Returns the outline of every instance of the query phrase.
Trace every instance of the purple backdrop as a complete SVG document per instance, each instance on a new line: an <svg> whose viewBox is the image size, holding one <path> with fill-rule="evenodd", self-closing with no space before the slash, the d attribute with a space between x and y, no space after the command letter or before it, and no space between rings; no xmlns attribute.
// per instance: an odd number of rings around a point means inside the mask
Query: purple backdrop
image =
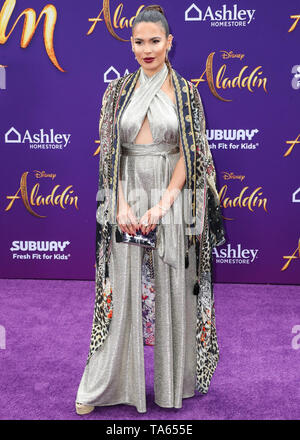
<svg viewBox="0 0 300 440"><path fill-rule="evenodd" d="M96 210L96 196L98 180L98 123L102 96L108 81L140 67L134 58L129 41L132 20L143 4L134 0L102 2L97 0L85 2L26 0L16 1L1 1L0 41L1 141L1 254L0 277L7 278L94 279ZM170 31L174 36L170 57L173 67L182 75L196 84L202 97L207 119L207 134L216 166L228 242L214 251L216 282L243 282L299 284L299 219L300 185L299 178L300 132L298 114L300 95L299 43L300 39L300 1L278 2L275 9L272 2L250 1L184 1L160 0L170 23ZM35 32L33 27L24 32L25 9L28 16L35 10L37 21L41 12L48 14L49 27L43 30L45 15L41 16ZM110 9L110 19L104 20L103 7Z"/></svg>

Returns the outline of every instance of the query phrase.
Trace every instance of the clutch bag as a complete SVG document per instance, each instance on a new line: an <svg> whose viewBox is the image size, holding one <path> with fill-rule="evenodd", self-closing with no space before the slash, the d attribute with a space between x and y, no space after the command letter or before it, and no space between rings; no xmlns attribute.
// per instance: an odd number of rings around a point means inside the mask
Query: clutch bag
<svg viewBox="0 0 300 440"><path fill-rule="evenodd" d="M126 243L128 244L141 246L147 248L156 249L157 243L157 225L154 230L150 231L147 235L142 234L141 230L136 231L136 235L131 235L122 231L121 233L118 228L117 226L116 230L116 242L121 243Z"/></svg>

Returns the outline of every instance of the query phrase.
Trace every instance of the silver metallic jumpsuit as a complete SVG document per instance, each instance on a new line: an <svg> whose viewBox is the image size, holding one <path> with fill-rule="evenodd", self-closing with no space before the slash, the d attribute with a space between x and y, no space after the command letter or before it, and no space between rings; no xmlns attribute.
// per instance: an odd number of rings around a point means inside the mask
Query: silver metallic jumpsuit
<svg viewBox="0 0 300 440"><path fill-rule="evenodd" d="M195 252L190 251L189 266L185 269L185 251L187 243L183 215L183 202L181 194L171 207L160 225L158 246L152 253L155 282L155 335L154 358L154 383L155 403L162 407L182 408L182 398L195 396L196 370L196 306L197 296L193 295L196 269ZM113 289L113 315L108 336L103 346L94 353L85 369L77 392L76 401L85 404L100 406L122 404L135 405L138 412L146 412L141 276L144 253L144 247L115 242L115 231L113 228L112 245L109 266L110 279ZM179 145L179 128L177 108L170 98L161 88L169 71L165 63L163 68L149 78L141 67L140 85L133 93L120 121L121 138L120 177L125 198L138 218L159 201L164 191L168 186L177 162L180 158ZM133 143L147 114L154 143L144 144ZM133 190L138 190L146 196L140 202L131 204L129 200ZM153 188L161 190L153 194Z"/></svg>

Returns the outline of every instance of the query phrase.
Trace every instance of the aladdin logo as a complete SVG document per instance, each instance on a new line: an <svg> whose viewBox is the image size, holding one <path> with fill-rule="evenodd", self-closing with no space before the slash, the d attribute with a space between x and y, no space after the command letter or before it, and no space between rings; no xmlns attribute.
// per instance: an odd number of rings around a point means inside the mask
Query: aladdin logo
<svg viewBox="0 0 300 440"><path fill-rule="evenodd" d="M50 134L44 133L44 129L40 129L41 132L31 135L28 129L23 136L12 126L5 134L5 143L29 143L30 149L46 149L61 150L67 146L70 142L70 138L71 134L54 134L54 130L50 128Z"/></svg>
<svg viewBox="0 0 300 440"><path fill-rule="evenodd" d="M227 244L226 248L216 249L218 248L213 248L212 252L215 256L216 260L216 264L217 263L225 264L223 263L232 264L249 264L254 262L257 257L258 249L242 249L241 244L238 244L236 248L232 247L231 248L231 244Z"/></svg>
<svg viewBox="0 0 300 440"><path fill-rule="evenodd" d="M266 204L267 206L267 198L261 198L260 196L263 194L260 190L263 188L261 186L254 189L249 195L245 196L246 191L250 188L246 186L240 191L239 195L233 198L229 197L225 197L228 189L228 185L223 185L219 192L219 196L221 204L223 208L233 207L244 208L244 207L249 209L252 213L255 210L252 208L258 208L262 206L267 213ZM227 174L225 173L223 177L227 180ZM226 216L226 220L232 220L232 218L227 218Z"/></svg>
<svg viewBox="0 0 300 440"><path fill-rule="evenodd" d="M287 261L281 269L281 271L284 271L290 266L291 262L297 259L300 259L300 240L299 238L298 245L292 255L284 256L283 255L283 259L287 260Z"/></svg>
<svg viewBox="0 0 300 440"><path fill-rule="evenodd" d="M144 5L140 6L137 11L135 15L130 18L122 17L123 7L122 3L119 4L111 17L110 8L110 0L103 0L103 7L102 9L96 18L89 18L88 21L93 23L89 30L88 29L87 35L89 35L94 31L95 27L98 22L104 22L110 34L117 40L126 42L131 40L124 39L116 34L115 29L121 29L133 27L132 26L133 21L138 14L143 9ZM100 17L103 16L103 18Z"/></svg>
<svg viewBox="0 0 300 440"><path fill-rule="evenodd" d="M295 31L294 30L296 27L300 19L300 15L291 15L290 18L294 20L293 24L291 26L288 31L289 32Z"/></svg>
<svg viewBox="0 0 300 440"><path fill-rule="evenodd" d="M38 183L34 185L30 192L28 188L27 182L27 178L28 172L24 172L21 177L20 184L19 188L14 195L5 196L9 200L10 200L9 204L6 206L5 211L9 211L16 200L21 199L25 207L29 213L36 217L41 218L46 218L46 216L40 215L33 210L33 207L45 206L49 205L54 206L58 206L65 210L67 205L74 205L78 210L78 196L72 195L74 192L71 185L67 186L61 193L58 193L58 188L62 185L55 185L50 194L46 195L46 196L39 194L40 184Z"/></svg>
<svg viewBox="0 0 300 440"><path fill-rule="evenodd" d="M10 251L38 251L45 252L43 251L52 252L56 252L61 251L62 253L65 249L70 243L69 241L62 241L64 242L58 241L13 241L11 246Z"/></svg>
<svg viewBox="0 0 300 440"><path fill-rule="evenodd" d="M232 78L224 75L227 68L227 64L223 64L217 71L216 78L213 77L213 72L217 70L213 63L215 52L213 52L208 55L206 62L206 67L202 75L198 78L191 79L191 82L194 82L197 88L199 83L207 81L210 90L216 98L225 102L229 102L233 100L222 98L217 91L217 89L227 90L236 88L240 89L247 88L253 94L254 88L263 88L267 94L266 86L267 78L260 76L264 73L261 69L262 66L258 66L247 72L248 65L243 66L238 74ZM204 77L206 74L206 80Z"/></svg>
<svg viewBox="0 0 300 440"><path fill-rule="evenodd" d="M222 9L214 10L214 12L209 5L204 12L198 7L193 3L185 12L185 21L210 21L212 26L216 27L223 26L229 27L234 26L244 26L252 21L254 16L255 10L246 9L242 9L238 10L237 4L233 5L232 9L229 9L226 4L222 5Z"/></svg>
<svg viewBox="0 0 300 440"><path fill-rule="evenodd" d="M57 17L57 11L54 5L48 4L43 8L36 21L36 11L31 8L27 8L21 13L10 27L9 33L7 32L7 28L16 4L16 0L6 0L4 3L0 12L0 44L5 44L8 40L19 20L24 16L24 21L20 43L20 47L27 48L32 39L39 24L44 16L43 29L43 38L47 54L51 61L58 70L65 72L59 64L56 58L53 43L54 33ZM20 25L16 27L20 32Z"/></svg>
<svg viewBox="0 0 300 440"><path fill-rule="evenodd" d="M284 154L284 157L286 157L291 154L292 151L296 144L300 144L300 139L299 141L300 135L300 133L295 140L287 141L286 140L286 144L291 144L291 145L288 149Z"/></svg>

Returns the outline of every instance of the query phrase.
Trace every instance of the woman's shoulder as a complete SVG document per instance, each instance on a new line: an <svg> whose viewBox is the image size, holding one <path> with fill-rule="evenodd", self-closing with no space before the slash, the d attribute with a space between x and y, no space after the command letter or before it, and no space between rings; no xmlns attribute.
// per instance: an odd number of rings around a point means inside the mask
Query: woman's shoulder
<svg viewBox="0 0 300 440"><path fill-rule="evenodd" d="M184 84L187 84L191 92L194 93L196 88L195 84L193 83L184 76L179 73L178 71L173 68L172 69L173 71L179 81Z"/></svg>

